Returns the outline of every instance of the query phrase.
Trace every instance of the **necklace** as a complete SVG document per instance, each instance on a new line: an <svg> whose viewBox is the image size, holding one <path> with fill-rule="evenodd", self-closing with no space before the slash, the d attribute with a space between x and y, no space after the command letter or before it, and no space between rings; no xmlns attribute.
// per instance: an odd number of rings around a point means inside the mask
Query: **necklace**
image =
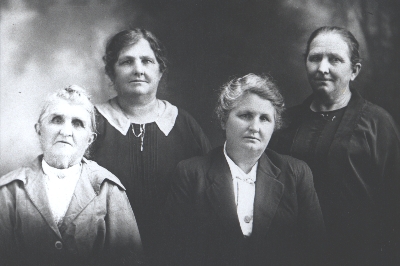
<svg viewBox="0 0 400 266"><path fill-rule="evenodd" d="M141 143L141 149L139 150L143 151L143 145L145 133L145 124L139 124L139 133L136 135L134 127L134 124L132 124L132 131L134 136L138 138L140 137Z"/></svg>
<svg viewBox="0 0 400 266"><path fill-rule="evenodd" d="M132 131L134 136L138 138L140 137L140 143L141 143L140 147L140 151L143 151L144 140L145 134L145 128L146 124L139 124L139 133L137 134L135 133L134 124L132 124ZM156 121L160 115L160 102L161 101L157 100L157 114Z"/></svg>
<svg viewBox="0 0 400 266"><path fill-rule="evenodd" d="M320 113L320 114L324 120L329 121L333 121L336 117L336 115L333 115L331 118L330 114L327 113L323 114L325 113Z"/></svg>

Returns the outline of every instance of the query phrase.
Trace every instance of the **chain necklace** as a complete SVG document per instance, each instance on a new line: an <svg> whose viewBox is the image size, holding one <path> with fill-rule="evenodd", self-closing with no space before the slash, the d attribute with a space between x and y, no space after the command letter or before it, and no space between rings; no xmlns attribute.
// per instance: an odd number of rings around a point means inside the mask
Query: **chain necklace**
<svg viewBox="0 0 400 266"><path fill-rule="evenodd" d="M326 113L320 113L320 114L324 120L329 121L333 121L336 117L336 115L334 115L331 117L330 118L330 114Z"/></svg>
<svg viewBox="0 0 400 266"><path fill-rule="evenodd" d="M140 136L141 144L141 149L139 150L143 151L143 147L145 132L145 124L139 124L139 133L136 135L135 133L134 124L132 124L132 131L135 137L139 138Z"/></svg>
<svg viewBox="0 0 400 266"><path fill-rule="evenodd" d="M134 124L132 124L132 131L134 136L138 138L140 137L140 143L141 143L140 147L140 151L143 151L144 140L145 134L145 128L146 124L139 124L139 133L137 134L135 133ZM157 116L156 120L160 115L160 102L161 101L157 100Z"/></svg>

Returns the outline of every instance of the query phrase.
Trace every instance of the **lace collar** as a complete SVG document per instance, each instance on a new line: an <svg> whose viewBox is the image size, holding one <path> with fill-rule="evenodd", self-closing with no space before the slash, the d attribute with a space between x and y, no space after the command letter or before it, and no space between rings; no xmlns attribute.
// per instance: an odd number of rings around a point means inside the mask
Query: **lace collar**
<svg viewBox="0 0 400 266"><path fill-rule="evenodd" d="M103 115L112 126L124 135L126 135L129 129L131 124L130 120L126 117L121 109L117 103L117 98L115 97L102 104L96 105L97 110ZM158 100L165 104L166 107L163 113L154 121L157 125L159 129L163 132L165 136L169 136L168 135L174 126L178 113L177 107L164 100Z"/></svg>

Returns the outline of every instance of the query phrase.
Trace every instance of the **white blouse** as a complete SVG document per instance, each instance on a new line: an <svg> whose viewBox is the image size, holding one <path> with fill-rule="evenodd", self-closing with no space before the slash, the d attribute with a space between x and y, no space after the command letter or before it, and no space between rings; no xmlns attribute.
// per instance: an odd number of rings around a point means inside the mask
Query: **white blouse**
<svg viewBox="0 0 400 266"><path fill-rule="evenodd" d="M235 198L235 202L237 206L237 213L242 232L244 236L250 236L252 232L253 226L254 200L255 194L255 185L258 163L258 162L254 165L248 174L247 174L238 166L230 159L226 152L226 142L224 148L224 154L229 166L232 176Z"/></svg>
<svg viewBox="0 0 400 266"><path fill-rule="evenodd" d="M49 166L43 158L42 163L42 168L45 175L45 182L46 186L45 189L48 199L50 208L53 214L54 219L58 225L60 225L64 217L72 198L75 188L80 176L81 172L81 163L72 166L66 169L59 169Z"/></svg>

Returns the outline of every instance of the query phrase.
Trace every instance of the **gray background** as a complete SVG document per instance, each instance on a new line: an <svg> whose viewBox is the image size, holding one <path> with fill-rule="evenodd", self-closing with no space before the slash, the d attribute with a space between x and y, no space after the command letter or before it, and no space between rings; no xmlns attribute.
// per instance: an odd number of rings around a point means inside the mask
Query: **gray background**
<svg viewBox="0 0 400 266"><path fill-rule="evenodd" d="M1 0L0 47L0 176L31 160L40 153L39 143L33 127L38 117L42 99L52 91L71 84L76 84L86 87L90 92L95 103L102 102L115 95L109 81L105 76L101 59L107 39L116 32L128 27L141 27L151 30L167 47L171 63L168 73L164 75L158 97L167 100L191 113L203 128L214 146L222 144L222 133L213 113L218 88L231 77L250 73L268 73L276 80L289 106L299 103L312 92L307 82L303 58L306 40L313 30L324 25L335 25L345 27L352 31L361 44L361 54L364 60L361 73L352 86L358 89L369 100L383 107L392 114L396 121L400 123L400 35L400 0L379 1L363 0L288 0L242 1L194 0L170 1L166 0L124 1L78 1L22 0L7 1Z"/></svg>

